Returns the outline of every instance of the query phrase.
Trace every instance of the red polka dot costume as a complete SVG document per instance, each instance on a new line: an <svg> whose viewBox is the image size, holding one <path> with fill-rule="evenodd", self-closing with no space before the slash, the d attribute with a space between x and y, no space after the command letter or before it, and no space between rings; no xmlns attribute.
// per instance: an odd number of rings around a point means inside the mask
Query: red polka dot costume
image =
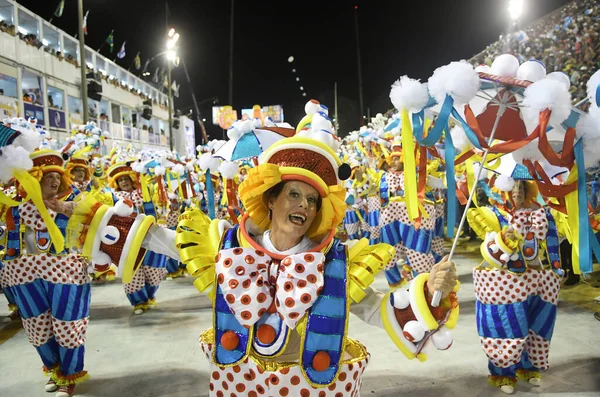
<svg viewBox="0 0 600 397"><path fill-rule="evenodd" d="M489 232L482 244L481 251L484 257L484 263L473 271L476 300L476 316L481 345L489 361L490 379L495 386L514 385L517 377L527 380L533 377L540 377L539 372L547 369L549 349L556 317L556 307L562 278L556 273L560 266L558 255L554 257L551 252L551 246L557 243L556 227L549 213L544 208L518 209L511 214L504 214L492 208L501 226L509 225L524 238L524 242L513 248L504 238L504 232ZM548 250L549 259L552 263L552 268L545 268L542 264L544 243ZM484 217L479 217L481 223Z"/></svg>
<svg viewBox="0 0 600 397"><path fill-rule="evenodd" d="M58 385L69 385L85 379L87 373L84 369L85 344L88 321L90 297L90 279L87 272L87 262L75 254L71 254L66 250L57 253L54 245L47 231L47 227L38 210L31 202L25 202L17 207L8 208L6 213L2 215L5 222L8 236L0 283L7 292L14 296L28 340L34 346L42 361L45 370ZM63 215L47 210L59 229L66 237L66 226L67 218Z"/></svg>

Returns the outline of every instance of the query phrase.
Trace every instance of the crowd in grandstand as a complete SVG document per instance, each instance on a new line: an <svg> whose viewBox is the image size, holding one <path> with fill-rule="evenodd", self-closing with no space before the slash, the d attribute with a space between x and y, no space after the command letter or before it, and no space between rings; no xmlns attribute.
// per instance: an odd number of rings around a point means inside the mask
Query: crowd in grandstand
<svg viewBox="0 0 600 397"><path fill-rule="evenodd" d="M520 62L532 59L541 60L545 65L548 72L557 71L562 71L568 74L571 80L571 93L575 104L585 98L585 84L593 73L600 68L600 42L598 38L600 27L600 11L597 0L576 0L537 21L521 30L517 28L510 34L501 36L498 41L490 45L482 52L474 56L471 60L475 65L484 64L490 65L496 56L505 53L511 53L519 58Z"/></svg>

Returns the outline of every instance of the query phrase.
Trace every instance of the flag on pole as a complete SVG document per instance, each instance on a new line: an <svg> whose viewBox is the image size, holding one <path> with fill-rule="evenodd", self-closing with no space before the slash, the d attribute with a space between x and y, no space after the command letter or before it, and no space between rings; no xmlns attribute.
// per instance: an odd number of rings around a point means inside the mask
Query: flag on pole
<svg viewBox="0 0 600 397"><path fill-rule="evenodd" d="M117 55L118 58L121 59L125 57L126 55L125 49L125 45L126 41L124 41Z"/></svg>
<svg viewBox="0 0 600 397"><path fill-rule="evenodd" d="M134 65L137 70L139 70L141 68L141 64L140 53L139 51L134 59Z"/></svg>
<svg viewBox="0 0 600 397"><path fill-rule="evenodd" d="M87 10L83 20L83 31L86 36L88 34L87 29L87 19L89 12L89 10Z"/></svg>
<svg viewBox="0 0 600 397"><path fill-rule="evenodd" d="M174 80L172 84L171 88L173 92L173 96L178 98L179 96L179 91L180 85L177 85L176 80Z"/></svg>
<svg viewBox="0 0 600 397"><path fill-rule="evenodd" d="M111 54L113 52L114 44L114 40L113 33L114 35L114 30L112 30L108 36L105 41L110 46L110 50Z"/></svg>
<svg viewBox="0 0 600 397"><path fill-rule="evenodd" d="M57 7L54 14L57 18L61 17L63 13L64 9L65 0L60 0L60 2Z"/></svg>

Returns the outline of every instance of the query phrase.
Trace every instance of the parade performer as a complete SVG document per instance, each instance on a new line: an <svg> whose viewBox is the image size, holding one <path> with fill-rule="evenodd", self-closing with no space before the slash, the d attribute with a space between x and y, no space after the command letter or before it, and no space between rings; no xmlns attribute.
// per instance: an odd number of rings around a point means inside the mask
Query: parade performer
<svg viewBox="0 0 600 397"><path fill-rule="evenodd" d="M239 225L233 226L222 220L208 220L200 211L184 213L179 222L176 240L179 252L169 242L169 230L153 227L143 245L182 258L196 279L195 284L200 291L208 291L214 303L214 327L200 335L200 343L211 364L210 396L219 396L225 393L309 396L349 396L358 394L369 355L362 344L348 337L348 315L352 312L368 323L385 329L398 348L410 358L426 359L422 347L448 348L452 340L446 328L452 328L457 320L456 275L453 264L448 262L437 264L430 273L419 275L406 287L383 294L370 288L375 276L393 256L393 248L385 243L369 246L366 238L349 248L333 238L345 212L343 180L349 177L350 167L343 165L335 153L336 137L320 121L318 131L306 123L294 137L282 139L269 147L260 158L260 164L248 172L248 177L238 190L246 211ZM445 298L439 309L427 306L434 289L443 290Z"/></svg>
<svg viewBox="0 0 600 397"><path fill-rule="evenodd" d="M89 160L88 160L82 156L71 156L67 162L66 169L67 173L70 175L73 182L72 185L72 189L77 192L88 192L92 190L93 184L90 168Z"/></svg>
<svg viewBox="0 0 600 397"><path fill-rule="evenodd" d="M74 395L75 384L85 379L87 373L84 369L85 342L90 302L90 287L86 261L64 248L67 220L74 207L69 187L71 182L63 167L64 161L60 152L42 150L31 153L33 166L29 171L31 178L20 177L24 188L29 194L16 198L21 204L6 209L2 215L2 220L6 225L6 250L3 258L2 285L14 297L23 321L23 326L30 342L36 349L44 365L44 371L51 376L45 387L46 392L57 392L56 397L66 397ZM38 183L37 190L32 184ZM37 196L41 189L41 197Z"/></svg>
<svg viewBox="0 0 600 397"><path fill-rule="evenodd" d="M484 241L480 247L484 262L472 271L475 289L477 326L482 347L489 360L490 383L508 394L513 394L517 378L538 386L542 383L540 371L548 369L548 356L556 315L556 308L563 272L560 266L559 244L556 224L550 210L537 204L538 189L534 182L525 180L514 181L501 175L495 185L503 191L511 191L506 201L512 203L511 208L506 212L497 207L480 207L469 211L468 218L472 227ZM549 266L544 266L544 259L547 255Z"/></svg>
<svg viewBox="0 0 600 397"><path fill-rule="evenodd" d="M347 207L343 223L346 234L350 240L359 240L362 236L361 224L364 220L364 210L362 214L359 209L359 205L355 203L357 202L356 193L353 188L353 183L355 176L355 174L359 167L358 159L350 157L351 171L351 177L345 183L347 194L346 200Z"/></svg>
<svg viewBox="0 0 600 397"><path fill-rule="evenodd" d="M123 285L127 296L134 309L134 314L140 315L156 305L156 293L163 278L166 273L166 256L149 251L144 258L142 267L135 274L132 280ZM132 169L129 162L118 162L109 168L108 175L110 185L113 190L114 203L121 200L132 203L135 213L141 213L155 217L156 211L147 187L141 186L145 181L146 175L140 175Z"/></svg>

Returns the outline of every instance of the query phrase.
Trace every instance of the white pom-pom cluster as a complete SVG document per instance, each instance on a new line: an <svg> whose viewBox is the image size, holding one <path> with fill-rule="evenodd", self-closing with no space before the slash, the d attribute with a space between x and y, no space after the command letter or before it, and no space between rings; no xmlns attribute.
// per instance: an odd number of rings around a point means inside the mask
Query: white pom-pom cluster
<svg viewBox="0 0 600 397"><path fill-rule="evenodd" d="M131 215L133 211L133 208L131 204L127 204L124 200L120 200L113 206L116 216L126 217Z"/></svg>
<svg viewBox="0 0 600 397"><path fill-rule="evenodd" d="M600 161L600 111L598 108L590 109L589 114L582 113L576 127L577 134L577 138L582 140L584 156L584 165L586 169L597 165Z"/></svg>
<svg viewBox="0 0 600 397"><path fill-rule="evenodd" d="M552 72L546 75L546 79L556 80L565 86L567 90L569 90L571 85L569 76L565 73L563 72Z"/></svg>
<svg viewBox="0 0 600 397"><path fill-rule="evenodd" d="M0 183L8 183L13 177L15 171L22 170L30 170L33 166L33 162L29 156L29 152L24 148L19 146L9 145L9 146L2 148L0 154Z"/></svg>
<svg viewBox="0 0 600 397"><path fill-rule="evenodd" d="M217 158L211 157L213 156L209 153L204 153L200 158L198 164L202 171L206 171L208 170L213 171L217 171L219 167L221 161Z"/></svg>
<svg viewBox="0 0 600 397"><path fill-rule="evenodd" d="M549 108L552 112L549 123L551 125L556 125L562 122L569 116L571 109L571 95L565 85L556 80L544 78L532 84L525 89L523 103L522 115L531 122L538 121L540 112Z"/></svg>
<svg viewBox="0 0 600 397"><path fill-rule="evenodd" d="M481 174L480 172L481 164L479 163L474 163L473 166L474 174L475 176L479 175L479 179L477 180L484 181L487 179L487 173L485 169L481 170Z"/></svg>
<svg viewBox="0 0 600 397"><path fill-rule="evenodd" d="M223 179L232 179L238 174L239 166L237 162L233 162L225 161L221 163L219 167L219 171Z"/></svg>
<svg viewBox="0 0 600 397"><path fill-rule="evenodd" d="M473 146L469 140L463 128L457 125L451 129L450 133L452 138L452 142L455 148L457 148L461 152L465 151L472 148Z"/></svg>
<svg viewBox="0 0 600 397"><path fill-rule="evenodd" d="M479 89L480 85L479 76L470 63L464 61L454 62L447 65L437 68L429 79L427 84L431 96L440 104L445 100L446 95L450 95L454 100L456 104L462 104L467 103L475 97Z"/></svg>
<svg viewBox="0 0 600 397"><path fill-rule="evenodd" d="M442 190L446 189L446 186L443 178L434 177L428 174L426 183L429 187L433 189Z"/></svg>
<svg viewBox="0 0 600 397"><path fill-rule="evenodd" d="M422 83L418 80L412 79L407 76L402 76L400 79L393 83L390 93L390 99L395 108L399 110L406 109L411 112L416 113L423 109L427 103L429 98L427 89L427 85Z"/></svg>
<svg viewBox="0 0 600 397"><path fill-rule="evenodd" d="M155 175L160 176L164 176L166 171L165 167L161 166L163 165L159 165L155 167L154 170Z"/></svg>
<svg viewBox="0 0 600 397"><path fill-rule="evenodd" d="M538 81L542 79L546 76L546 69L544 65L540 62L536 60L530 60L525 62L520 65L517 71L516 78L522 80L533 82Z"/></svg>
<svg viewBox="0 0 600 397"><path fill-rule="evenodd" d="M143 174L147 171L145 165L140 161L136 161L132 163L131 162L131 166L132 170L138 173Z"/></svg>
<svg viewBox="0 0 600 397"><path fill-rule="evenodd" d="M596 93L600 85L600 70L598 70L591 76L587 83L587 95L591 102L591 106L594 107L598 108L600 105L600 103L596 103Z"/></svg>
<svg viewBox="0 0 600 397"><path fill-rule="evenodd" d="M185 174L186 170L186 167L182 164L176 164L176 165L172 167L172 172L176 174L181 175Z"/></svg>
<svg viewBox="0 0 600 397"><path fill-rule="evenodd" d="M519 67L519 63L518 59L514 56L510 54L502 54L495 58L492 64L491 69L492 74L504 77L516 77Z"/></svg>
<svg viewBox="0 0 600 397"><path fill-rule="evenodd" d="M522 164L523 160L540 161L544 160L544 156L539 149L539 139L536 138L521 148L516 150L510 154L513 158L516 163Z"/></svg>
<svg viewBox="0 0 600 397"><path fill-rule="evenodd" d="M490 67L487 65L480 65L475 68L475 71L479 73L479 72L484 73L490 74L492 72Z"/></svg>
<svg viewBox="0 0 600 397"><path fill-rule="evenodd" d="M497 188L501 191L506 192L512 191L513 188L515 183L514 179L508 176L504 175L499 175L496 179L494 185Z"/></svg>

